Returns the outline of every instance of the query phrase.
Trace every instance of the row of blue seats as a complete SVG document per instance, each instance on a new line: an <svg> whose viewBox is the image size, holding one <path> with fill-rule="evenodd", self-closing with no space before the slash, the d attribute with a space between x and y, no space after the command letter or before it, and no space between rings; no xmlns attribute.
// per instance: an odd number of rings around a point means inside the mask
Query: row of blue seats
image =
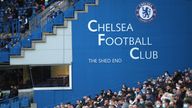
<svg viewBox="0 0 192 108"><path fill-rule="evenodd" d="M74 16L74 12L77 11L81 11L85 10L85 4L94 4L95 2L95 0L79 0L79 2L78 2L69 8L64 12L57 12L60 14L58 14L53 18L47 18L46 22L44 26L41 26L41 24L39 24L33 28L32 28L30 32L32 32L26 37L21 39L21 41L16 44L16 45L11 48L9 52L5 51L3 51L5 52L0 54L0 62L5 61L9 61L9 56L20 55L21 53L21 48L31 48L32 42L34 40L41 40L42 38L42 33L45 32L53 32L53 26L56 25L63 25L64 23L64 18L73 18ZM8 56L5 57L7 58L4 58L5 56L8 52ZM36 17L38 17L37 15ZM40 16L39 18L41 18ZM2 57L3 55L4 57ZM3 58L5 59L2 59Z"/></svg>
<svg viewBox="0 0 192 108"><path fill-rule="evenodd" d="M29 108L30 106L30 101L29 97L20 97L22 98L17 97L15 98L3 101L0 103L0 108Z"/></svg>
<svg viewBox="0 0 192 108"><path fill-rule="evenodd" d="M24 15L27 9L33 8L32 2L27 2L26 5L25 5L22 7L17 7L15 8L18 12L19 15ZM1 8L0 11L0 16L4 16L6 9L0 7Z"/></svg>

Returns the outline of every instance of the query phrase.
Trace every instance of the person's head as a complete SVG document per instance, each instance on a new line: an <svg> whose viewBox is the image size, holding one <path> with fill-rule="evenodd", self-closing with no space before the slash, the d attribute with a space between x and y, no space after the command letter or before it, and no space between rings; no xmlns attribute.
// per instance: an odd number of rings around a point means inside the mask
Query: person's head
<svg viewBox="0 0 192 108"><path fill-rule="evenodd" d="M129 105L129 108L133 108L133 105Z"/></svg>
<svg viewBox="0 0 192 108"><path fill-rule="evenodd" d="M167 77L169 76L169 72L167 71L166 70L164 75Z"/></svg>
<svg viewBox="0 0 192 108"><path fill-rule="evenodd" d="M114 105L111 105L107 108L115 108L115 106Z"/></svg>
<svg viewBox="0 0 192 108"><path fill-rule="evenodd" d="M137 89L134 87L132 87L132 90L135 91Z"/></svg>
<svg viewBox="0 0 192 108"><path fill-rule="evenodd" d="M171 86L167 85L166 87L166 91L171 93L172 91L172 90Z"/></svg>
<svg viewBox="0 0 192 108"><path fill-rule="evenodd" d="M190 81L190 77L186 76L188 77L185 77L185 81L188 82Z"/></svg>
<svg viewBox="0 0 192 108"><path fill-rule="evenodd" d="M113 96L117 97L115 96L118 96L118 94L119 93L115 92L114 91Z"/></svg>
<svg viewBox="0 0 192 108"><path fill-rule="evenodd" d="M183 81L181 80L178 81L179 84L183 84Z"/></svg>
<svg viewBox="0 0 192 108"><path fill-rule="evenodd" d="M12 85L9 87L12 89L15 87Z"/></svg>
<svg viewBox="0 0 192 108"><path fill-rule="evenodd" d="M140 92L140 88L136 88L136 92L139 93Z"/></svg>
<svg viewBox="0 0 192 108"><path fill-rule="evenodd" d="M183 108L192 108L192 97L186 97L184 100Z"/></svg>
<svg viewBox="0 0 192 108"><path fill-rule="evenodd" d="M17 89L17 86L14 86L14 89Z"/></svg>
<svg viewBox="0 0 192 108"><path fill-rule="evenodd" d="M124 89L126 89L127 88L125 84L123 84L122 87Z"/></svg>
<svg viewBox="0 0 192 108"><path fill-rule="evenodd" d="M110 89L108 90L107 91L107 95L111 95L112 91Z"/></svg>
<svg viewBox="0 0 192 108"><path fill-rule="evenodd" d="M175 70L174 75L178 75L179 73L180 72L176 71Z"/></svg>
<svg viewBox="0 0 192 108"><path fill-rule="evenodd" d="M100 95L104 96L106 92L103 90L101 90Z"/></svg>
<svg viewBox="0 0 192 108"><path fill-rule="evenodd" d="M153 108L153 103L150 101L146 101L145 104L145 108Z"/></svg>
<svg viewBox="0 0 192 108"><path fill-rule="evenodd" d="M147 84L145 82L143 85L143 89L146 89L147 88Z"/></svg>
<svg viewBox="0 0 192 108"><path fill-rule="evenodd" d="M169 99L165 99L162 105L163 108L165 108L169 107L170 100Z"/></svg>
<svg viewBox="0 0 192 108"><path fill-rule="evenodd" d="M176 105L174 101L170 101L169 106L169 108L175 108Z"/></svg>
<svg viewBox="0 0 192 108"><path fill-rule="evenodd" d="M170 78L167 80L167 84L172 84L173 83L171 78Z"/></svg>
<svg viewBox="0 0 192 108"><path fill-rule="evenodd" d="M176 83L176 88L178 91L181 87L181 85L180 84Z"/></svg>
<svg viewBox="0 0 192 108"><path fill-rule="evenodd" d="M158 101L158 99L155 103L155 108L159 108L163 106L162 105L161 101Z"/></svg>
<svg viewBox="0 0 192 108"><path fill-rule="evenodd" d="M64 108L64 104L62 103L61 103L59 108Z"/></svg>
<svg viewBox="0 0 192 108"><path fill-rule="evenodd" d="M153 85L157 84L157 81L153 79L152 82Z"/></svg>
<svg viewBox="0 0 192 108"><path fill-rule="evenodd" d="M129 87L128 86L127 91L131 91L131 88Z"/></svg>
<svg viewBox="0 0 192 108"><path fill-rule="evenodd" d="M76 104L79 104L81 102L78 100L76 100Z"/></svg>
<svg viewBox="0 0 192 108"><path fill-rule="evenodd" d="M104 100L104 106L108 106L109 104L109 100Z"/></svg>
<svg viewBox="0 0 192 108"><path fill-rule="evenodd" d="M137 108L139 107L135 104L131 107L133 108Z"/></svg>
<svg viewBox="0 0 192 108"><path fill-rule="evenodd" d="M143 105L144 103L145 105L145 102L143 98L141 98L143 97L139 98L139 103Z"/></svg>
<svg viewBox="0 0 192 108"><path fill-rule="evenodd" d="M186 92L186 96L188 97L192 97L192 90L189 90L189 88Z"/></svg>

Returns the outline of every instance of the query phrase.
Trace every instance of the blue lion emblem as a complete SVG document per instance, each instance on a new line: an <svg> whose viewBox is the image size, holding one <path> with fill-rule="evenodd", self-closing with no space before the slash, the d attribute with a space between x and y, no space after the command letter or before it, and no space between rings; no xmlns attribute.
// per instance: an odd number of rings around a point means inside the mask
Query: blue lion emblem
<svg viewBox="0 0 192 108"><path fill-rule="evenodd" d="M143 2L139 4L136 9L136 15L138 18L140 20L144 22L148 22L153 20L154 18L154 16L155 18L157 13L156 9L151 3L147 2Z"/></svg>
<svg viewBox="0 0 192 108"><path fill-rule="evenodd" d="M151 13L151 9L148 7L142 7L142 12L143 18L149 18Z"/></svg>

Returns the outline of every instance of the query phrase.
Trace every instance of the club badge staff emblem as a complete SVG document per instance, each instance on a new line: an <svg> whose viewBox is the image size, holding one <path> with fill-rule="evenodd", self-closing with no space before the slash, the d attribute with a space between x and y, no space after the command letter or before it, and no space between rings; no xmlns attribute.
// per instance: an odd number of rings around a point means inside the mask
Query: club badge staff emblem
<svg viewBox="0 0 192 108"><path fill-rule="evenodd" d="M153 4L152 4L148 2L143 2L139 4L136 9L136 15L140 21L145 22L150 22L156 17L157 13L157 11Z"/></svg>

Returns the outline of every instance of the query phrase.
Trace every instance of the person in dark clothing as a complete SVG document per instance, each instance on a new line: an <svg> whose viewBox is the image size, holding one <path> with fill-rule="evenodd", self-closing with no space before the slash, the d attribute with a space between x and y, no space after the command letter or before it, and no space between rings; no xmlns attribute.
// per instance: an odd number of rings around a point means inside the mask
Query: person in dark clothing
<svg viewBox="0 0 192 108"><path fill-rule="evenodd" d="M177 95L175 96L176 104L176 108L182 108L183 106L183 101L179 95Z"/></svg>
<svg viewBox="0 0 192 108"><path fill-rule="evenodd" d="M10 91L9 98L13 98L14 96L14 87L13 85L10 87Z"/></svg>
<svg viewBox="0 0 192 108"><path fill-rule="evenodd" d="M1 89L0 90L0 101L4 100L3 99L3 93Z"/></svg>
<svg viewBox="0 0 192 108"><path fill-rule="evenodd" d="M18 88L15 86L11 86L9 98L13 98L17 96L18 96Z"/></svg>
<svg viewBox="0 0 192 108"><path fill-rule="evenodd" d="M174 72L173 80L176 84L182 77L182 76L180 72L176 71L177 72Z"/></svg>
<svg viewBox="0 0 192 108"><path fill-rule="evenodd" d="M18 96L18 90L17 86L14 86L13 91L13 95L14 97Z"/></svg>
<svg viewBox="0 0 192 108"><path fill-rule="evenodd" d="M25 3L24 0L17 0L18 3L20 7L23 7Z"/></svg>

